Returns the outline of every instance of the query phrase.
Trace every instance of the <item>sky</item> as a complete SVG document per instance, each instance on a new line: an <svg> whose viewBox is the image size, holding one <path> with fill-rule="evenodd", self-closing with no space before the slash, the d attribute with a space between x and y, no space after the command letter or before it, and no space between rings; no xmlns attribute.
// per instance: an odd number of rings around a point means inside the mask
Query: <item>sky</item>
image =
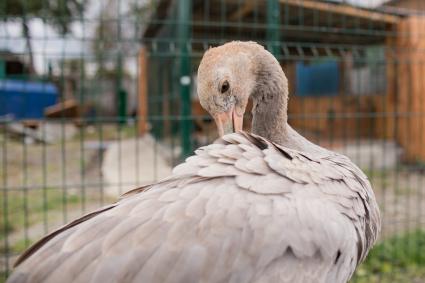
<svg viewBox="0 0 425 283"><path fill-rule="evenodd" d="M346 2L350 4L355 5L372 8L378 6L387 1L388 0L333 0L336 2Z"/></svg>
<svg viewBox="0 0 425 283"><path fill-rule="evenodd" d="M77 23L72 24L72 34L62 38L57 34L57 32L48 25L44 24L41 20L35 19L30 22L31 33L33 38L31 40L34 53L34 60L35 68L38 73L46 73L48 69L48 62L56 62L60 58L78 58L83 54L87 54L89 50L86 44L80 39L93 32L95 26L87 23L85 30L81 24ZM22 32L20 22L9 22L7 23L0 23L0 50L8 50L16 53L21 54L26 52L25 42L22 37ZM378 6L388 0L329 0L336 2L345 2L354 5L371 8ZM90 1L91 5L87 8L86 15L87 18L92 18L99 14L100 6L97 1ZM130 72L131 74L135 71L134 68Z"/></svg>

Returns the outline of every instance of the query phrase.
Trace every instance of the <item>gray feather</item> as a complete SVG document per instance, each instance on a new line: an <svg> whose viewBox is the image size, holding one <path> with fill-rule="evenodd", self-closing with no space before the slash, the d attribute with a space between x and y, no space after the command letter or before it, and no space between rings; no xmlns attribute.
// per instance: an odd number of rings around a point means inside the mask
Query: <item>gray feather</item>
<svg viewBox="0 0 425 283"><path fill-rule="evenodd" d="M38 243L25 254L8 282L217 282L346 282L375 242L380 229L379 211L368 180L362 172L345 157L332 153L314 156L310 154L279 146L255 135L240 133L225 136L214 144L198 149L195 155L174 169L172 176L156 184L132 191L115 204L63 227Z"/></svg>

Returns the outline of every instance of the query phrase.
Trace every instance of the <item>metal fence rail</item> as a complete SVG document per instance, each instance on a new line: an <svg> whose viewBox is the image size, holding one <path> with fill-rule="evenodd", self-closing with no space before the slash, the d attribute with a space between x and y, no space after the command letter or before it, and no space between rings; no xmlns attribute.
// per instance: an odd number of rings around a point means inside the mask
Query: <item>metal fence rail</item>
<svg viewBox="0 0 425 283"><path fill-rule="evenodd" d="M202 110L196 97L196 70L203 53L210 47L232 40L253 40L262 44L278 58L288 78L290 87L289 123L311 140L323 146L348 155L370 178L381 208L383 219L383 230L380 242L357 272L353 282L425 282L425 174L425 83L423 79L425 72L425 8L422 1L396 1L367 8L345 2L367 5L377 1L216 0L190 1L159 0L155 1L119 0L94 1L0 0L0 282L6 279L18 254L43 235L74 218L114 200L126 190L166 177L173 167L197 147L213 141L217 135L212 119ZM245 124L249 124L251 116L247 115Z"/></svg>

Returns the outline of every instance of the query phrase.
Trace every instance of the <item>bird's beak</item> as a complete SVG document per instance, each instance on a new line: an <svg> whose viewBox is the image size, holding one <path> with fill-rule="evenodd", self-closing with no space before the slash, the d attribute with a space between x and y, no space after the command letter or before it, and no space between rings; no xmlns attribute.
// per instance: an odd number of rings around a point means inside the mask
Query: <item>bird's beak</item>
<svg viewBox="0 0 425 283"><path fill-rule="evenodd" d="M218 131L220 136L230 133L241 131L243 126L243 112L240 116L234 108L233 108L229 110L230 111L215 114L214 119L217 125Z"/></svg>

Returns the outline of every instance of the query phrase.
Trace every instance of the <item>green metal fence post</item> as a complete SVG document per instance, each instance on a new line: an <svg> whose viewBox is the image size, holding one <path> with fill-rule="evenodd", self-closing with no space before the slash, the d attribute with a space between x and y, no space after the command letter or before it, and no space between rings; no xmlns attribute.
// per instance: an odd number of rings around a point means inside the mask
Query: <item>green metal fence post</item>
<svg viewBox="0 0 425 283"><path fill-rule="evenodd" d="M4 60L0 59L0 79L5 78L6 76L6 62Z"/></svg>
<svg viewBox="0 0 425 283"><path fill-rule="evenodd" d="M123 86L123 54L122 47L123 49L122 42L122 23L118 19L117 23L117 36L118 44L116 68L116 93L117 105L116 103L118 118L118 123L121 125L126 123L127 93ZM121 15L121 0L118 0L117 5L118 5L117 10L117 18L119 19Z"/></svg>
<svg viewBox="0 0 425 283"><path fill-rule="evenodd" d="M279 30L280 22L280 5L279 0L267 0L267 44L268 49L273 55L278 56L280 52L279 39L280 41L280 28Z"/></svg>
<svg viewBox="0 0 425 283"><path fill-rule="evenodd" d="M127 91L123 88L121 87L118 91L118 106L119 120L120 124L124 124L126 122L127 116L127 96L128 98Z"/></svg>
<svg viewBox="0 0 425 283"><path fill-rule="evenodd" d="M180 57L180 72L179 76L180 82L181 112L180 110L181 120L180 125L181 135L182 157L188 156L191 152L191 125L192 123L190 119L191 115L191 99L190 95L191 89L191 61L188 46L188 42L190 38L190 26L192 7L192 0L178 1L178 25L177 40L179 45Z"/></svg>

